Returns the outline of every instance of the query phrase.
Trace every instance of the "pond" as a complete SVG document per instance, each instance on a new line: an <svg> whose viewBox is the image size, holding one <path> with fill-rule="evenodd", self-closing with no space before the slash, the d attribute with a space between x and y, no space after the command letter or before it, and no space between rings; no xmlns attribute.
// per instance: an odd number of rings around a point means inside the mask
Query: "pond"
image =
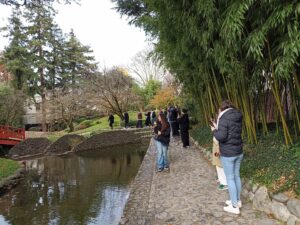
<svg viewBox="0 0 300 225"><path fill-rule="evenodd" d="M26 166L28 172L21 184L7 194L0 198L0 225L12 224L13 225L33 225L56 224L79 225L92 224L111 225L118 224L129 193L128 185L134 178L140 166L147 148L147 146L133 145L117 147L104 150L98 150L82 153L79 155L73 154L62 157L51 156L27 161Z"/></svg>

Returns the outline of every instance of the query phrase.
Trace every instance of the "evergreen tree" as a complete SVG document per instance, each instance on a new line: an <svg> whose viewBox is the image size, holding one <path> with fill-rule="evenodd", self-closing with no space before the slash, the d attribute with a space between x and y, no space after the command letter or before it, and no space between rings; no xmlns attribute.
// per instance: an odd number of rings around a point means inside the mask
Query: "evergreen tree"
<svg viewBox="0 0 300 225"><path fill-rule="evenodd" d="M97 69L97 65L95 62L94 56L91 55L92 51L89 46L82 45L75 35L73 30L71 30L71 31L68 36L69 36L67 41L66 41L64 53L64 60L66 63L66 71L67 76L65 76L65 81L63 82L66 82L70 84L74 87L80 80L81 79L86 78L90 75L95 73Z"/></svg>
<svg viewBox="0 0 300 225"><path fill-rule="evenodd" d="M6 66L7 70L14 76L13 82L14 86L18 89L26 89L26 85L24 85L32 74L32 72L29 66L29 53L27 49L26 43L27 39L26 34L26 28L22 22L22 13L19 7L15 7L12 12L12 14L9 20L9 25L3 29L7 32L6 37L8 37L10 41L9 45L5 49L3 55L2 61Z"/></svg>
<svg viewBox="0 0 300 225"><path fill-rule="evenodd" d="M55 44L55 39L54 32L57 27L53 20L55 13L50 3L41 3L41 1L36 1L36 4L31 4L27 5L25 14L25 18L28 24L27 30L28 44L28 48L31 56L30 63L31 63L30 67L34 69L35 73L35 76L32 76L30 80L30 87L33 93L37 93L41 96L42 124L42 130L46 132L46 125L47 121L46 116L46 88L51 86L51 80L53 83L53 75L50 70L54 68L52 63L54 59L53 54L51 53Z"/></svg>

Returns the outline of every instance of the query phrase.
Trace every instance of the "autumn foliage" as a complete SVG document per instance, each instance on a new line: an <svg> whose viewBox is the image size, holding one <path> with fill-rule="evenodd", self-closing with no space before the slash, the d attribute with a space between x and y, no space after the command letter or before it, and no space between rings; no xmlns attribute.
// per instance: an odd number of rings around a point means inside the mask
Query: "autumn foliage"
<svg viewBox="0 0 300 225"><path fill-rule="evenodd" d="M150 100L150 104L151 106L159 109L164 108L170 105L174 105L175 103L175 94L174 96L175 91L173 87L169 86L168 87L164 87L160 90L157 93L153 98L154 99Z"/></svg>

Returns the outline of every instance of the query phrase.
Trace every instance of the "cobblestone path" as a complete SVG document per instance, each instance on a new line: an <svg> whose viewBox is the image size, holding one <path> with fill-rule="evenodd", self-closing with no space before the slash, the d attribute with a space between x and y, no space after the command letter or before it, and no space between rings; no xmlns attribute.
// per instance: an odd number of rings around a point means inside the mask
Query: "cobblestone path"
<svg viewBox="0 0 300 225"><path fill-rule="evenodd" d="M170 172L154 172L155 150L154 146L150 147L146 156L146 159L148 167L144 170L149 173L149 169L152 169L152 174L145 177L145 180L140 180L144 186L142 187L137 183L132 185L136 187L132 192L125 210L123 219L121 220L120 224L144 225L148 224L159 225L240 225L269 225L282 224L277 221L269 218L266 214L252 209L252 204L244 200L240 215L231 214L223 211L224 203L228 198L228 194L227 190L223 191L218 190L218 185L215 179L216 174L215 169L209 162L204 159L199 150L194 147L187 149L182 149L180 141L172 141L169 147ZM138 177L144 172L142 167L140 173ZM148 186L151 182L151 187Z"/></svg>

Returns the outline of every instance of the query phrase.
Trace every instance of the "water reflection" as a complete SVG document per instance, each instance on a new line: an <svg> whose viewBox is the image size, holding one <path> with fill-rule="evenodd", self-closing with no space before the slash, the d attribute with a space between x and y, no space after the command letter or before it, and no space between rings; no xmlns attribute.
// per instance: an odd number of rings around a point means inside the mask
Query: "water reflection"
<svg viewBox="0 0 300 225"><path fill-rule="evenodd" d="M79 224L101 224L106 225L117 224L119 220L128 195L127 185L136 174L145 153L146 146L141 147L132 145L120 148L89 152L79 155L71 155L64 158L54 157L48 157L40 159L28 161L26 165L29 172L24 182L8 194L0 198L0 225L4 225L8 224L17 225L68 224L72 225Z"/></svg>

